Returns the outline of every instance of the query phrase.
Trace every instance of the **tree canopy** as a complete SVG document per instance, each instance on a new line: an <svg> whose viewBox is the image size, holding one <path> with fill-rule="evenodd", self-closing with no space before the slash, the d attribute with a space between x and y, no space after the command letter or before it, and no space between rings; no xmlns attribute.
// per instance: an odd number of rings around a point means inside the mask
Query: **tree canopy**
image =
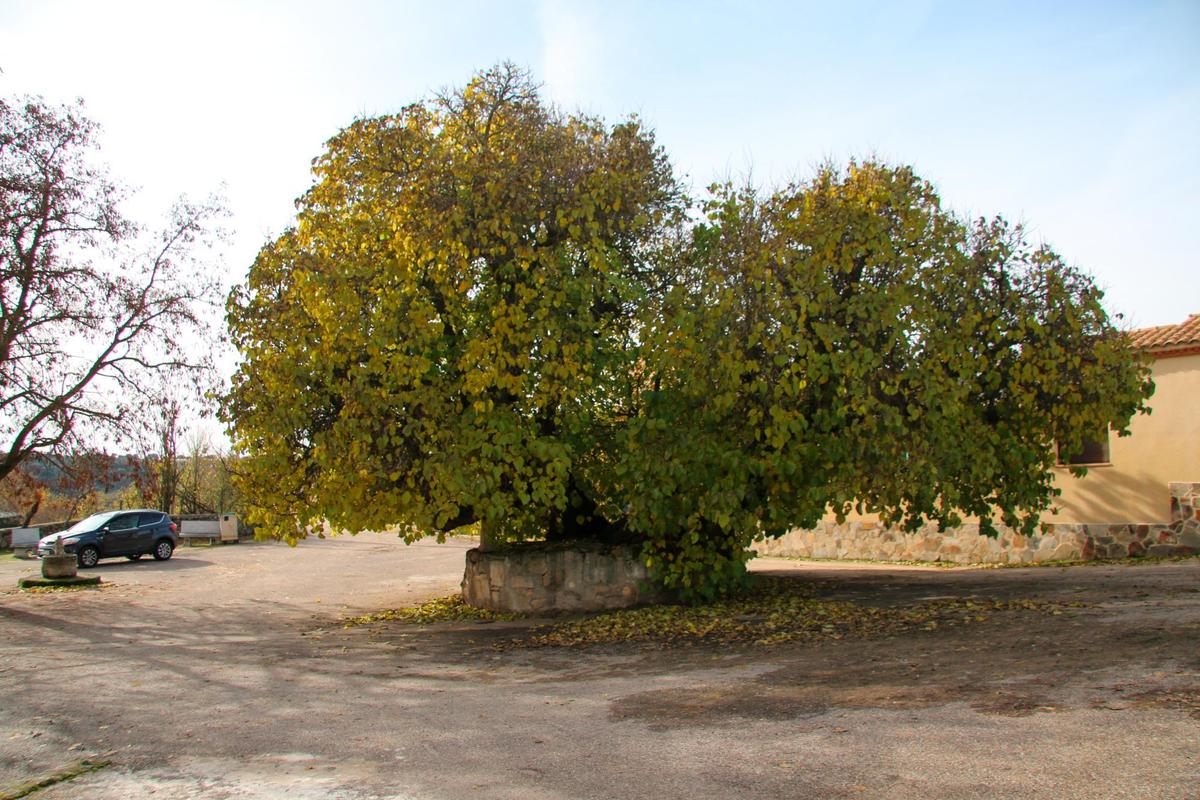
<svg viewBox="0 0 1200 800"><path fill-rule="evenodd" d="M871 162L821 168L815 177L764 198L726 186L713 188L705 221L691 229L686 275L648 319L642 353L655 385L641 394L642 407L621 433L622 502L633 527L646 535L646 554L684 587L718 587L740 574L746 546L755 533L771 536L814 524L826 513L877 512L884 521L914 530L928 520L954 527L967 515L980 518L984 532L994 533L993 518L1030 533L1053 498L1054 441L1073 449L1109 429L1123 430L1151 389L1144 368L1105 313L1095 284L1046 247L1029 244L1022 230L999 219L965 222L941 208L935 189L907 168Z"/></svg>
<svg viewBox="0 0 1200 800"><path fill-rule="evenodd" d="M615 124L559 111L541 99L529 76L504 64L449 92L391 115L357 121L330 140L292 227L264 248L228 305L229 330L244 358L223 407L236 446L247 455L242 483L254 519L268 533L294 540L320 521L351 530L403 524L410 540L479 522L486 542L584 537L635 544L660 582L687 595L711 595L739 580L752 540L858 507L911 527L930 519L953 525L965 513L1029 528L1052 499L1053 441L1073 447L1110 426L1123 430L1149 390L1146 374L1105 312L1093 281L1001 219L965 221L942 208L934 187L905 168L870 161L820 169L814 178L767 195L729 185L715 186L699 206L687 197L652 133L634 117Z"/></svg>

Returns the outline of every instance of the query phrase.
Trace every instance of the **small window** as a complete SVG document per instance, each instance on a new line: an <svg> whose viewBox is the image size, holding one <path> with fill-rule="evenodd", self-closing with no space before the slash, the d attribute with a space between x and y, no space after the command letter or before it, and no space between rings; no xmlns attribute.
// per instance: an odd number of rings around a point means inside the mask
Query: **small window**
<svg viewBox="0 0 1200 800"><path fill-rule="evenodd" d="M145 527L158 524L162 521L163 514L160 512L144 512L139 514L138 521L138 527Z"/></svg>
<svg viewBox="0 0 1200 800"><path fill-rule="evenodd" d="M1080 452L1068 455L1060 444L1057 449L1057 463L1061 466L1084 466L1110 463L1109 446L1107 434L1102 440L1094 440L1084 439Z"/></svg>
<svg viewBox="0 0 1200 800"><path fill-rule="evenodd" d="M125 530L137 527L137 514L125 514L117 517L110 522L108 526L110 530Z"/></svg>

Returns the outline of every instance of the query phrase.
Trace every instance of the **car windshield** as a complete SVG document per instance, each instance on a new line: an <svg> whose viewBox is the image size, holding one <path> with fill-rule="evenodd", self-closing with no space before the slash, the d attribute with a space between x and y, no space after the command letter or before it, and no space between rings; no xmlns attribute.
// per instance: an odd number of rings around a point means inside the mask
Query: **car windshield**
<svg viewBox="0 0 1200 800"><path fill-rule="evenodd" d="M65 533L67 535L92 531L100 527L106 522L115 516L119 512L104 512L92 515L70 527Z"/></svg>

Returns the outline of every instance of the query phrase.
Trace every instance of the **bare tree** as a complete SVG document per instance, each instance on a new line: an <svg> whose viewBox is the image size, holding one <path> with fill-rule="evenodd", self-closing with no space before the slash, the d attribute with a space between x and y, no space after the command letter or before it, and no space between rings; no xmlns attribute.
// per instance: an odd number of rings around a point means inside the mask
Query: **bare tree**
<svg viewBox="0 0 1200 800"><path fill-rule="evenodd" d="M187 468L190 480L190 484L184 486L181 495L181 500L187 505L189 513L214 513L214 509L202 501L201 480L201 474L211 446L211 439L207 430L198 427L192 430L186 437L185 441L188 451L188 461Z"/></svg>
<svg viewBox="0 0 1200 800"><path fill-rule="evenodd" d="M173 513L178 493L181 478L178 454L178 442L179 426L183 407L179 400L170 393L164 393L153 400L154 413L147 414L148 435L142 439L144 445L134 472L134 477L142 502L149 504L167 513Z"/></svg>
<svg viewBox="0 0 1200 800"><path fill-rule="evenodd" d="M1 479L33 453L54 453L90 440L122 440L150 424L144 413L151 399L181 382L202 391L213 374L212 348L203 345L216 339L211 313L220 297L218 282L200 264L198 253L213 243L215 221L224 211L214 202L176 205L164 230L154 238L123 217L117 207L124 193L94 162L96 126L83 115L81 103L53 108L37 97L12 102L0 100L0 464Z"/></svg>

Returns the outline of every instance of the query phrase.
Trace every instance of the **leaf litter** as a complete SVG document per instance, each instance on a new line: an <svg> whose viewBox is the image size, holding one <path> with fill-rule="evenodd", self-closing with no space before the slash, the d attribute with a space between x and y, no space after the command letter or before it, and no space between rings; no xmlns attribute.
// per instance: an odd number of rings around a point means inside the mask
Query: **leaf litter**
<svg viewBox="0 0 1200 800"><path fill-rule="evenodd" d="M846 600L823 599L817 596L817 585L784 578L761 578L748 590L728 598L697 604L664 604L603 612L538 625L526 634L494 644L496 650L536 647L571 648L626 643L641 643L666 647L698 644L770 646L786 642L833 640L886 636L911 631L935 631L941 628L983 624L1000 615L1027 612L1058 616L1068 609L1087 607L1087 603L1054 601L1031 598L993 599L974 597L929 599L901 607L879 606ZM534 619L526 615L502 614L467 605L459 595L450 595L416 606L387 610L343 620L344 628L391 622L420 625Z"/></svg>

